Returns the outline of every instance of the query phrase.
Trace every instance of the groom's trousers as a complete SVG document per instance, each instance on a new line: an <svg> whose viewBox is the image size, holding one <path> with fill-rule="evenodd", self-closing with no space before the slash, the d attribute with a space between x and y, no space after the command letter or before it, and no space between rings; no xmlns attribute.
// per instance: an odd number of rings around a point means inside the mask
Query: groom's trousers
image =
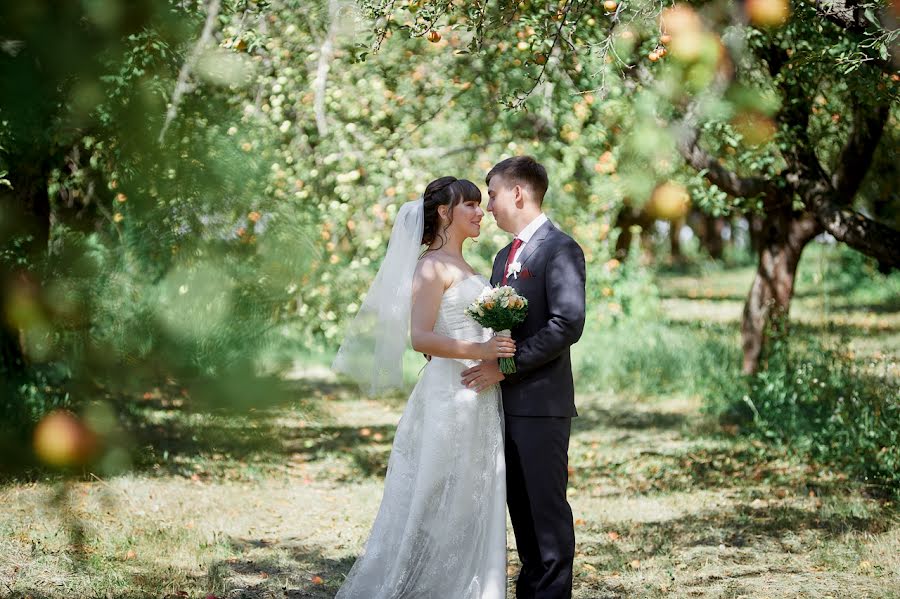
<svg viewBox="0 0 900 599"><path fill-rule="evenodd" d="M568 449L571 426L571 417L531 417L505 415L507 481L507 501L522 567L516 583L516 599L571 599L575 542L572 514L566 495L568 476Z"/></svg>

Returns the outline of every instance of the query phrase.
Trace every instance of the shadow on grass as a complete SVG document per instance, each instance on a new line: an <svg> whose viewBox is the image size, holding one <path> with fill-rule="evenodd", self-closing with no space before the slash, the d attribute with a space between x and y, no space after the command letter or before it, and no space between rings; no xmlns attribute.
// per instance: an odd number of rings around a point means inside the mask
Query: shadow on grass
<svg viewBox="0 0 900 599"><path fill-rule="evenodd" d="M877 303L861 303L863 304L846 303L830 306L829 310L833 312L869 312L877 314L887 314L900 312L900 299L896 298L890 298L885 301Z"/></svg>
<svg viewBox="0 0 900 599"><path fill-rule="evenodd" d="M676 550L700 547L717 547L721 544L734 548L742 548L768 540L777 543L787 535L798 535L807 531L818 533L816 537L836 539L850 532L873 534L884 533L896 525L896 513L886 509L874 510L865 516L845 514L823 514L817 510L785 505L778 505L759 509L746 505L736 505L727 509L708 511L673 519L654 522L622 521L588 525L588 534L600 536L601 542L589 545L591 550L584 552L606 568L621 569L632 559L647 559L663 554L669 554ZM603 531L617 531L617 542L609 540ZM630 551L623 552L621 542L634 548Z"/></svg>
<svg viewBox="0 0 900 599"><path fill-rule="evenodd" d="M231 598L255 599L270 596L274 589L289 598L312 597L333 597L344 581L356 559L355 555L339 559L325 557L320 549L289 541L264 545L261 552L258 542L233 539L232 546L240 553L240 557L218 562L210 570L210 578L216 588L225 589L225 596ZM623 597L621 589L597 580L591 583L591 597L597 599ZM616 557L606 561L610 563L620 563L628 556L620 550ZM518 561L513 551L510 555L510 565L518 571ZM579 580L576 584L576 590L587 583Z"/></svg>
<svg viewBox="0 0 900 599"><path fill-rule="evenodd" d="M834 322L812 323L804 322L793 319L788 322L789 330L794 332L812 336L831 335L836 335L843 338L857 338L864 335L894 334L900 332L900 326L877 323L840 323ZM667 327L691 330L703 330L725 335L733 335L739 332L740 324L738 320L726 322L709 322L694 320L667 319L665 323Z"/></svg>
<svg viewBox="0 0 900 599"><path fill-rule="evenodd" d="M107 599L146 599L150 597L161 599L182 599L188 597L205 597L210 595L225 598L209 586L210 576L194 575L183 578L176 584L172 580L171 573L160 569L141 568L137 566L118 582L125 590L117 589L94 594L73 594L73 590L60 586L59 591L48 593L40 589L28 588L14 591L9 594L0 593L2 599L58 599L74 597L103 597ZM251 595L250 597L262 597L262 595ZM320 595L323 597L332 595Z"/></svg>
<svg viewBox="0 0 900 599"><path fill-rule="evenodd" d="M613 408L590 405L579 409L579 416L573 419L572 430L573 434L596 430L600 428L611 428L629 430L659 430L663 429L676 430L682 429L687 422L687 417L684 413L641 409L640 412L627 404L622 403Z"/></svg>
<svg viewBox="0 0 900 599"><path fill-rule="evenodd" d="M794 453L790 450L744 442L735 443L733 438L721 434L721 444L716 446L715 437L706 437L714 444L690 445L681 450L662 452L647 449L636 452L624 459L607 461L576 452L572 454L573 474L570 485L582 492L598 492L606 497L625 496L657 496L672 493L689 493L701 491L727 491L755 497L766 493L769 500L773 493L780 497L842 497L851 489L856 489L862 496L882 500L890 496L878 485L849 481L846 475L833 473L830 468Z"/></svg>
<svg viewBox="0 0 900 599"><path fill-rule="evenodd" d="M746 291L741 293L726 291L714 291L710 292L679 288L661 290L659 295L660 299L674 299L694 301L726 301L743 303L747 301L750 289L750 283L748 283ZM889 299L883 303L864 305L856 305L849 303L844 306L847 311L872 309L876 311L892 312L900 309L897 302ZM795 300L801 299L822 297L822 291L814 289L796 290L791 297ZM853 290L852 285L844 289L838 290L833 289L828 291L828 296L840 296Z"/></svg>
<svg viewBox="0 0 900 599"><path fill-rule="evenodd" d="M395 425L372 425L364 427L324 424L322 405L359 395L355 387L327 382L289 381L290 396L298 398L296 404L289 406L275 406L248 412L191 412L185 405L163 400L140 401L123 414L136 454L135 469L141 472L164 476L241 478L243 473L253 471L266 474L284 470L291 464L312 463L333 458L349 463L354 477L380 476L384 473L395 429Z"/></svg>
<svg viewBox="0 0 900 599"><path fill-rule="evenodd" d="M846 295L852 291L852 285L840 290L829 290L828 294L829 298L828 313L834 316L842 314L859 314L868 313L876 315L888 315L900 312L900 298L889 296L873 301L871 299L856 301ZM740 294L729 292L698 292L694 290L676 289L660 290L660 299L679 300L694 302L734 302L743 305L747 299L747 293ZM794 293L792 297L794 301L801 300L822 298L822 292L818 290L801 290ZM825 305L819 308L825 315ZM870 328L864 325L859 327L865 329Z"/></svg>
<svg viewBox="0 0 900 599"><path fill-rule="evenodd" d="M56 599L54 596L45 594L38 590L27 589L20 591L13 591L8 594L0 593L0 597L4 599Z"/></svg>
<svg viewBox="0 0 900 599"><path fill-rule="evenodd" d="M253 599L275 596L283 596L289 598L333 598L355 561L355 557L336 559L325 557L321 550L291 540L270 543L256 540L233 538L229 542L230 547L237 556L213 563L208 572L209 586L220 590L227 597Z"/></svg>
<svg viewBox="0 0 900 599"><path fill-rule="evenodd" d="M717 268L711 271L705 268L702 263L694 262L657 266L657 277L662 297L689 299L702 299L706 289L712 289L711 281L720 283L723 277L733 284L722 290L718 298L706 299L727 299L745 302L756 273L756 259L749 263L717 264ZM801 264L799 277L792 297L799 298L830 296L849 296L863 288L882 286L883 279L877 276L838 277L830 276L822 283L814 283L809 276L812 273L802 273L809 264ZM886 299L886 304L897 306L897 300Z"/></svg>
<svg viewBox="0 0 900 599"><path fill-rule="evenodd" d="M669 290L667 291L661 291L659 295L660 299L672 299L694 301L705 301L716 302L720 301L723 302L727 301L734 302L745 302L747 298L746 294L741 295L724 292L708 294L678 290Z"/></svg>

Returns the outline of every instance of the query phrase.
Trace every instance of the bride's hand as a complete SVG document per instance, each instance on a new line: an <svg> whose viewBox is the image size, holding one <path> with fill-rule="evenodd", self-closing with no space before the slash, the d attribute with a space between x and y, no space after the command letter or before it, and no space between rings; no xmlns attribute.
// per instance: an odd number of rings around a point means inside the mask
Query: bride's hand
<svg viewBox="0 0 900 599"><path fill-rule="evenodd" d="M514 357L516 348L515 341L510 337L496 336L481 344L481 353L478 359L485 360L492 360L505 357Z"/></svg>

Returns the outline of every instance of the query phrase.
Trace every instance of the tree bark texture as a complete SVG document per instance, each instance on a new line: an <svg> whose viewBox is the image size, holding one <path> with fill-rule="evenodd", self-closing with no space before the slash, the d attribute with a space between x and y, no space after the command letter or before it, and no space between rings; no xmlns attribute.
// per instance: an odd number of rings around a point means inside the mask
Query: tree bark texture
<svg viewBox="0 0 900 599"><path fill-rule="evenodd" d="M804 248L822 229L813 215L794 213L788 209L776 214L767 214L762 224L758 268L744 307L741 331L744 356L742 370L744 374L753 374L758 370L767 328L770 322L786 323L794 288L796 270Z"/></svg>

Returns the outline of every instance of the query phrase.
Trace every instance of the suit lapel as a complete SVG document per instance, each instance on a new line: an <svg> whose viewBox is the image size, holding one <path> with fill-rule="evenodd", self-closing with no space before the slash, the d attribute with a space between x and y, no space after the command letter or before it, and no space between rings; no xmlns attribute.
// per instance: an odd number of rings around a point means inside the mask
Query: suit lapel
<svg viewBox="0 0 900 599"><path fill-rule="evenodd" d="M553 228L552 224L549 220L540 226L525 246L518 260L523 268L526 262L533 253L537 250Z"/></svg>
<svg viewBox="0 0 900 599"><path fill-rule="evenodd" d="M498 260L495 261L492 273L492 284L499 284L502 280L504 267L508 258L509 251L511 250L511 244L509 244L498 253Z"/></svg>
<svg viewBox="0 0 900 599"><path fill-rule="evenodd" d="M534 234L523 249L518 261L524 268L525 263L529 258L539 247L554 227L551 221L547 220ZM495 262L492 274L492 284L499 284L502 280L504 274L503 270L506 264L511 248L511 243L499 252L498 258ZM507 284L512 284L509 280Z"/></svg>

